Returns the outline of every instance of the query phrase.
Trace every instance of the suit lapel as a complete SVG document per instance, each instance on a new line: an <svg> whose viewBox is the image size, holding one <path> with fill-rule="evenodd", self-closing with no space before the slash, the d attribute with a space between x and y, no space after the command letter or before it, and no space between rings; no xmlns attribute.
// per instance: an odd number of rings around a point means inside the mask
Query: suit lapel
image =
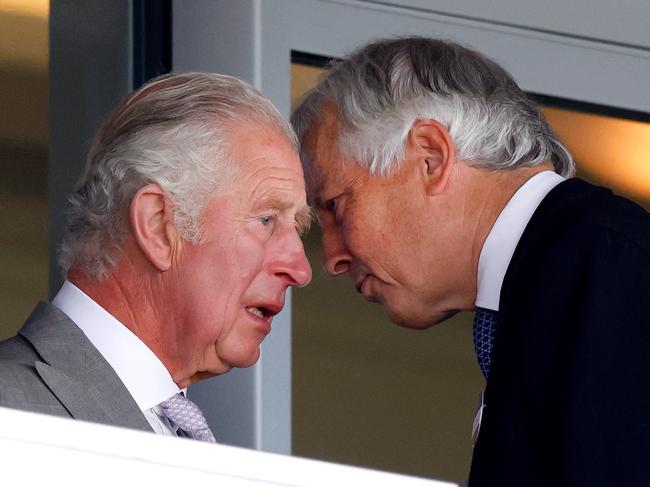
<svg viewBox="0 0 650 487"><path fill-rule="evenodd" d="M41 302L37 307L19 333L31 342L43 360L35 363L36 370L42 379L75 419L83 420L148 431L152 429L132 397L115 372L75 324L65 314L50 304Z"/></svg>

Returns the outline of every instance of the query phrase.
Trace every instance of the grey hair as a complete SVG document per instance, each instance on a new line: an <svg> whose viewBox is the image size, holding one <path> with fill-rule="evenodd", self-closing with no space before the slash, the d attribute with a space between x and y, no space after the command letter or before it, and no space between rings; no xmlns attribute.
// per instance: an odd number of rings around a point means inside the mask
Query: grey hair
<svg viewBox="0 0 650 487"><path fill-rule="evenodd" d="M420 37L408 37L381 40L362 47L341 61L334 61L316 86L305 97L293 113L292 122L300 139L314 122L322 121L321 111L324 104L333 104L338 111L339 130L337 144L340 153L374 173L387 174L403 160L405 141L414 122L418 120L435 119L447 129L455 145L458 158L473 165L493 169L507 169L552 162L556 172L567 177L574 173L574 164L571 155L545 120L534 102L530 100L503 68L479 53L451 42ZM308 173L307 153L302 149L302 160Z"/></svg>
<svg viewBox="0 0 650 487"><path fill-rule="evenodd" d="M248 84L230 76L202 73L185 73L160 76L127 97L115 111L109 115L98 132L89 151L84 172L69 198L68 224L59 255L59 263L65 276L72 266L90 279L101 280L118 261L127 231L126 219L132 198L141 187L151 183L159 184L174 209L174 221L182 238L197 244L201 239L201 217L203 209L209 198L230 181L237 170L230 142L232 131L245 124L271 128L286 136L297 150L297 139L291 127L267 98Z"/></svg>

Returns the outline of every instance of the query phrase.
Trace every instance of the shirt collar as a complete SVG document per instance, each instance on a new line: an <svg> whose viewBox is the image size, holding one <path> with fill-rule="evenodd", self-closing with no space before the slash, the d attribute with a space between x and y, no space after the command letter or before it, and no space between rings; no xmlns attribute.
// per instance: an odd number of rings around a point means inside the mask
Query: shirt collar
<svg viewBox="0 0 650 487"><path fill-rule="evenodd" d="M51 303L61 310L83 331L85 335L114 370L142 411L146 411L178 393L180 390L161 361L136 335L72 283L66 280Z"/></svg>
<svg viewBox="0 0 650 487"><path fill-rule="evenodd" d="M525 229L533 214L541 202L554 187L566 179L552 171L544 171L537 174L524 183L514 194L502 211L493 226L482 248L478 265L477 291L476 306L492 310L498 311L501 289L504 277L516 247Z"/></svg>

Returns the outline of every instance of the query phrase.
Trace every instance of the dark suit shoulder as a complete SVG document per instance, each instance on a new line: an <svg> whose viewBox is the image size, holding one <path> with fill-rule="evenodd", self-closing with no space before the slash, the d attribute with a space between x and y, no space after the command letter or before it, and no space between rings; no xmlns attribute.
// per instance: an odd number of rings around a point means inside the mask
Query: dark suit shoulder
<svg viewBox="0 0 650 487"><path fill-rule="evenodd" d="M650 253L650 214L637 204L625 198L614 194L607 188L596 186L576 178L564 182L554 188L542 202L531 219L521 241L525 245L530 233L544 233L554 238L557 231L574 230L578 227L595 230L599 228L614 233L635 244L646 253Z"/></svg>
<svg viewBox="0 0 650 487"><path fill-rule="evenodd" d="M613 193L609 190L578 179L570 179L557 186L547 196L538 207L526 228L518 244L507 271L501 294L501 306L508 308L514 293L540 292L536 285L551 285L555 282L562 283L570 274L575 277L587 269L609 273L618 273L615 265L617 258L623 267L623 276L635 266L646 267L650 254L650 214L634 203ZM632 255L625 255L628 250Z"/></svg>
<svg viewBox="0 0 650 487"><path fill-rule="evenodd" d="M541 327L547 334L554 329L563 334L568 329L577 330L580 325L589 328L582 331L593 335L600 325L611 332L625 326L636 331L645 341L650 335L650 310L645 306L650 297L650 214L632 202L615 195L610 191L579 180L569 180L555 188L540 205L520 241L508 269L503 283L500 306L502 317L530 323L534 316L544 317L547 324ZM535 334L541 331L538 327L519 327L519 331Z"/></svg>

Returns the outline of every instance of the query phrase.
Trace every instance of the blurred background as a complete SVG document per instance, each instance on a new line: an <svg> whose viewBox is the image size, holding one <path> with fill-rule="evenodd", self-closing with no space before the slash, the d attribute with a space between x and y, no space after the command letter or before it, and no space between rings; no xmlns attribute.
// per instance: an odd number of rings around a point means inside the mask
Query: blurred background
<svg viewBox="0 0 650 487"><path fill-rule="evenodd" d="M14 334L39 300L48 298L47 187L48 127L48 91L49 43L48 34L49 0L0 0L0 209L0 339Z"/></svg>

